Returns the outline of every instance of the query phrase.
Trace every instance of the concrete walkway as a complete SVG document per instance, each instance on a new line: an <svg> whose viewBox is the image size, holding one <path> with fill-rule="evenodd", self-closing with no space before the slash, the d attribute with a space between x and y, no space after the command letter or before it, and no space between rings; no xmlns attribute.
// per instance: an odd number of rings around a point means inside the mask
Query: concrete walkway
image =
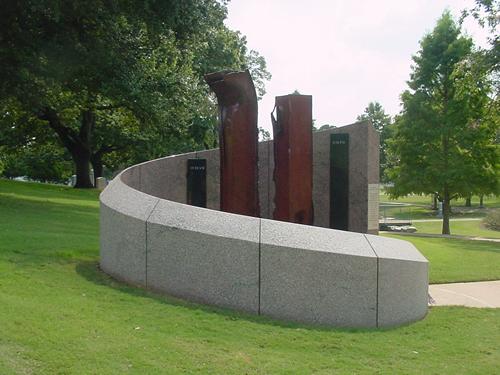
<svg viewBox="0 0 500 375"><path fill-rule="evenodd" d="M482 218L472 217L470 218L450 218L450 222L471 221L479 221L484 219ZM437 218L439 219L420 219L410 220L413 222L441 222L443 221L442 217L441 219Z"/></svg>
<svg viewBox="0 0 500 375"><path fill-rule="evenodd" d="M500 280L496 281L460 283L442 284L437 284L429 285L429 290L430 300L429 305L434 306L449 306L453 305L484 308L500 308Z"/></svg>
<svg viewBox="0 0 500 375"><path fill-rule="evenodd" d="M379 234L391 234L403 236L423 237L434 238L448 238L457 239L470 240L483 241L500 243L500 238L493 238L477 237L458 235L450 235L436 234L424 233L412 232L414 233L406 232L384 231L379 231Z"/></svg>

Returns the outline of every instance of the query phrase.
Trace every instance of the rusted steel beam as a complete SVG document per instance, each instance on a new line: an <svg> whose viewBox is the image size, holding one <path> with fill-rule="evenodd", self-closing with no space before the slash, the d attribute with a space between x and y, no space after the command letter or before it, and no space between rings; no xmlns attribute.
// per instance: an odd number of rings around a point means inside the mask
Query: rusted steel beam
<svg viewBox="0 0 500 375"><path fill-rule="evenodd" d="M220 169L220 201L222 211L258 217L260 216L258 193L258 139L257 116L257 99L252 79L248 71L239 72L225 71L206 75L204 79L217 96L219 111Z"/></svg>
<svg viewBox="0 0 500 375"><path fill-rule="evenodd" d="M272 217L277 220L313 225L312 182L313 178L312 169L312 97L307 95L287 95L276 97L275 109L277 114L277 119L272 115L274 139L274 155L275 165L273 177L275 184L275 209Z"/></svg>

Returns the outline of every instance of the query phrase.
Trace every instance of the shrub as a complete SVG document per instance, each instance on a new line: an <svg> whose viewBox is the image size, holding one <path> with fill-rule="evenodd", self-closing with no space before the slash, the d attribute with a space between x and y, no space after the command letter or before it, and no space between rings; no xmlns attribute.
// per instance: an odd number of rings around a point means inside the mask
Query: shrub
<svg viewBox="0 0 500 375"><path fill-rule="evenodd" d="M488 213L488 214L483 220L484 225L490 229L500 231L500 209L495 209Z"/></svg>

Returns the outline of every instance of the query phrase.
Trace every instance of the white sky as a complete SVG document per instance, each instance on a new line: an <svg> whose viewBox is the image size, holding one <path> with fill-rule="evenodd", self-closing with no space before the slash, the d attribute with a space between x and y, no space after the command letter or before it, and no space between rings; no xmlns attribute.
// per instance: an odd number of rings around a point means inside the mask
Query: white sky
<svg viewBox="0 0 500 375"><path fill-rule="evenodd" d="M241 31L247 38L249 48L256 50L265 57L268 69L274 77L266 85L267 93L259 103L259 126L271 130L269 115L273 108L275 96L290 94L296 89L302 94L313 95L313 117L316 121L316 125L331 124L338 126L351 124L371 101L379 101L389 115L396 115L400 109L400 95L407 87L412 62L411 58L419 49L419 40L434 28L436 22L447 7L457 19L462 9L473 6L473 0L380 0L376 1L336 0L232 0L229 4L229 14L226 23L231 29ZM470 19L463 29L476 40L477 44L485 46L485 33Z"/></svg>

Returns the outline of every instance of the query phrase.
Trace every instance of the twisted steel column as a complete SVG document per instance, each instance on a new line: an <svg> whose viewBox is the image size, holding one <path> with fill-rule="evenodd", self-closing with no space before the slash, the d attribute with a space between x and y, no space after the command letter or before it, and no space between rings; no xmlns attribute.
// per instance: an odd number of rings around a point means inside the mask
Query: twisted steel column
<svg viewBox="0 0 500 375"><path fill-rule="evenodd" d="M271 114L273 124L274 144L274 157L275 165L273 177L275 184L275 209L272 217L276 220L312 225L313 221L312 182L313 178L312 169L312 97L308 95L293 95L277 96L275 108L277 115L277 119Z"/></svg>
<svg viewBox="0 0 500 375"><path fill-rule="evenodd" d="M217 97L219 109L220 167L220 202L222 211L251 216L260 217L258 194L258 139L257 116L257 99L252 79L248 71L241 72L227 71L212 73L205 76L205 80Z"/></svg>

